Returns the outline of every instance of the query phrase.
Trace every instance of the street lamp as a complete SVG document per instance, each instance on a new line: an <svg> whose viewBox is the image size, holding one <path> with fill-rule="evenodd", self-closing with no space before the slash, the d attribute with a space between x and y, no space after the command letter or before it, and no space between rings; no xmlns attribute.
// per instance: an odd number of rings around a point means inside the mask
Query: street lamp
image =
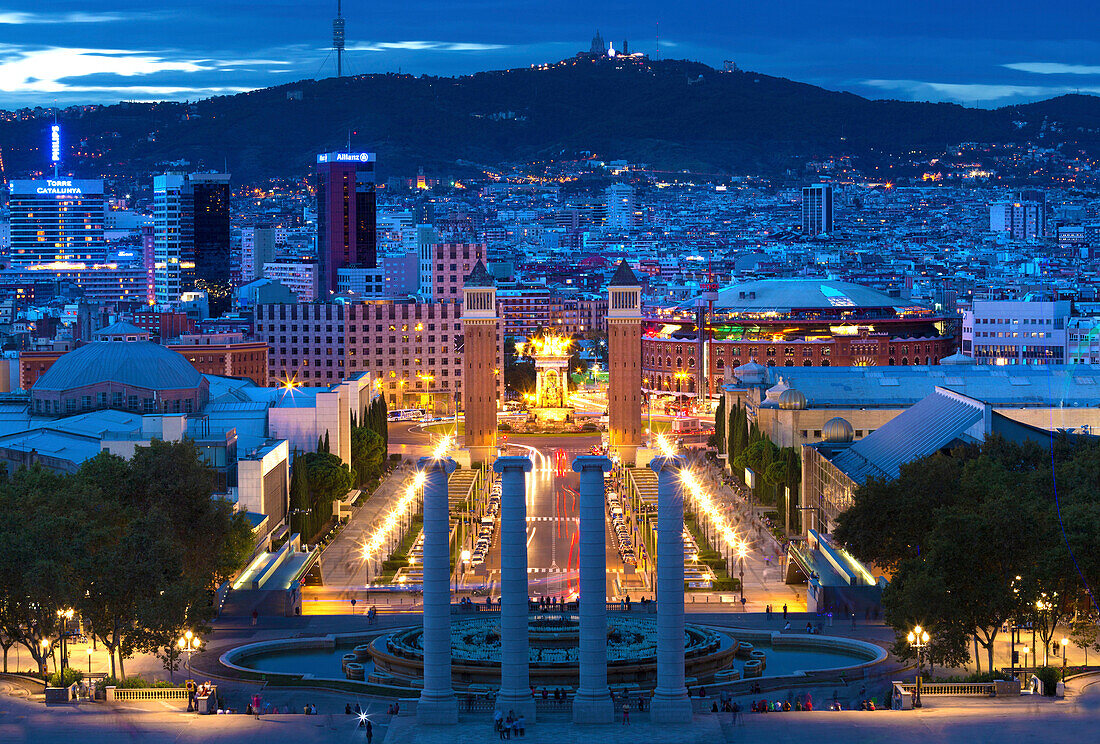
<svg viewBox="0 0 1100 744"><path fill-rule="evenodd" d="M744 594L744 559L747 551L743 541L738 545L739 569L739 578L740 598L743 610L744 610L746 601Z"/></svg>
<svg viewBox="0 0 1100 744"><path fill-rule="evenodd" d="M1062 680L1064 683L1066 676L1066 654L1068 647L1069 643L1069 639L1063 636L1060 642L1061 646L1061 650L1063 661L1062 676Z"/></svg>
<svg viewBox="0 0 1100 744"><path fill-rule="evenodd" d="M189 676L191 673L190 663L192 651L199 649L201 644L200 640L191 630L187 630L184 634L178 641L179 648L187 653L187 658L185 666Z"/></svg>
<svg viewBox="0 0 1100 744"><path fill-rule="evenodd" d="M49 680L48 667L46 660L46 656L49 652L50 640L45 638L40 641L43 662L42 662L44 681L44 689L48 687Z"/></svg>
<svg viewBox="0 0 1100 744"><path fill-rule="evenodd" d="M63 674L66 663L67 650L65 641L68 630L68 623L72 619L74 612L70 607L66 609L58 609L56 613L59 619L60 626L59 635L61 658L60 669Z"/></svg>
<svg viewBox="0 0 1100 744"><path fill-rule="evenodd" d="M87 648L86 652L88 664L88 673L89 679L91 676L91 667L93 651L91 648Z"/></svg>
<svg viewBox="0 0 1100 744"><path fill-rule="evenodd" d="M912 647L916 649L918 662L916 680L916 686L913 704L914 709L922 707L921 698L921 687L922 653L929 641L929 634L918 625L907 636L907 641Z"/></svg>
<svg viewBox="0 0 1100 744"><path fill-rule="evenodd" d="M459 570L463 578L466 570L466 566L471 557L471 551L467 549L463 549L460 554L460 563ZM456 571L455 582L455 593L458 594L459 578L459 573Z"/></svg>

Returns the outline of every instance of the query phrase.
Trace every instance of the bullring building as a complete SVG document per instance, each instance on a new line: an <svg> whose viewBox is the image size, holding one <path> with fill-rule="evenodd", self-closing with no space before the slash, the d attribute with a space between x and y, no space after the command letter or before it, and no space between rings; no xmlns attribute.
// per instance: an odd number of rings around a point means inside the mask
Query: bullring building
<svg viewBox="0 0 1100 744"><path fill-rule="evenodd" d="M732 379L732 370L752 361L766 367L908 366L933 364L956 351L956 318L852 283L822 279L768 279L735 284L717 293L712 315L706 298L694 299L673 307L646 309L642 341L643 389L652 394L691 397L709 392L716 394L724 382Z"/></svg>

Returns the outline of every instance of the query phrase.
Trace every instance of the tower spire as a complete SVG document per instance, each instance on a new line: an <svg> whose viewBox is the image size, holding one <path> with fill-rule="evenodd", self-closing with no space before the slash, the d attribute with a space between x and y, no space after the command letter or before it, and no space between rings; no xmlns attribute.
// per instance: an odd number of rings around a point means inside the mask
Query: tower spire
<svg viewBox="0 0 1100 744"><path fill-rule="evenodd" d="M342 77L342 59L345 46L345 20L342 16L342 0L337 0L337 16L333 21L333 48L336 53L337 77Z"/></svg>

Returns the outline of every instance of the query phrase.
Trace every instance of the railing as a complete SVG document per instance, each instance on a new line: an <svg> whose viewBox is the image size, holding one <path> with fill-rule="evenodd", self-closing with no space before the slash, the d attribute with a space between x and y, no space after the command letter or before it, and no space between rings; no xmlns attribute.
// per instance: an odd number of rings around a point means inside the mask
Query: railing
<svg viewBox="0 0 1100 744"><path fill-rule="evenodd" d="M122 689L112 686L106 686L106 701L145 701L168 700L186 700L190 697L187 688L140 688Z"/></svg>
<svg viewBox="0 0 1100 744"><path fill-rule="evenodd" d="M921 683L920 695L982 696L994 696L995 687L994 683ZM912 693L916 691L916 684L908 683L899 686L907 692Z"/></svg>

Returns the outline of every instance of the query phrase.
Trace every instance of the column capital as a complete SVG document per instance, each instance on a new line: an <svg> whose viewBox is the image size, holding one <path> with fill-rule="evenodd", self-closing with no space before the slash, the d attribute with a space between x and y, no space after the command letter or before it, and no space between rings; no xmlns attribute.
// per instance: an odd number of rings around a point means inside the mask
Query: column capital
<svg viewBox="0 0 1100 744"><path fill-rule="evenodd" d="M494 461L493 470L498 473L502 473L506 470L513 469L519 469L526 473L532 471L533 465L530 459L527 455L516 455L514 456L503 456L499 457Z"/></svg>
<svg viewBox="0 0 1100 744"><path fill-rule="evenodd" d="M418 460L417 467L418 471L427 473L439 471L449 475L457 468L457 464L455 460L449 457L444 457L440 458L434 457L422 457Z"/></svg>
<svg viewBox="0 0 1100 744"><path fill-rule="evenodd" d="M603 472L610 472L612 468L612 463L609 458L602 456L585 455L576 457L573 461L572 466L573 471L579 473L585 470L593 470L597 469Z"/></svg>
<svg viewBox="0 0 1100 744"><path fill-rule="evenodd" d="M649 466L654 472L659 473L663 470L670 470L681 471L685 469L687 464L686 458L681 455L674 455L670 456L661 456L655 457L650 460Z"/></svg>

